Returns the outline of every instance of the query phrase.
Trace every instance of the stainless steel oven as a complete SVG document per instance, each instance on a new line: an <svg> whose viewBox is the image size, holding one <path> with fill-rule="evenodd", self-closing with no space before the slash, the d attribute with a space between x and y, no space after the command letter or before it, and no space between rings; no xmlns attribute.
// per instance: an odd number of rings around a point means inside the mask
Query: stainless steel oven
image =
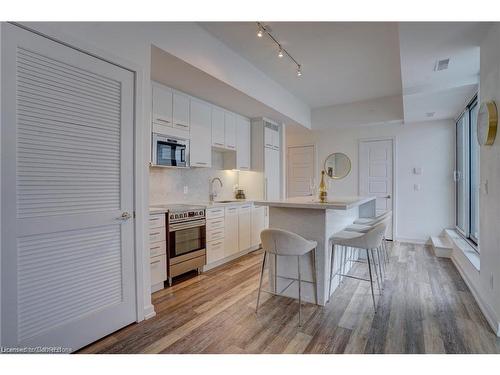
<svg viewBox="0 0 500 375"><path fill-rule="evenodd" d="M152 138L152 165L158 166L179 167L189 167L189 140L153 133Z"/></svg>
<svg viewBox="0 0 500 375"><path fill-rule="evenodd" d="M167 242L168 252L168 274L169 284L173 283L171 278L192 270L198 270L200 273L206 262L206 227L205 212L204 208L180 206L169 211L167 224L168 230L168 238Z"/></svg>

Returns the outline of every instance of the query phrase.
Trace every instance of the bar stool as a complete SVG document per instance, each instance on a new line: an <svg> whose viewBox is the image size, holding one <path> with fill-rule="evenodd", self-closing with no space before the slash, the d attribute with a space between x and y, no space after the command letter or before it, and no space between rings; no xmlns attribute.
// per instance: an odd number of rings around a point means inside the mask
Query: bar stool
<svg viewBox="0 0 500 375"><path fill-rule="evenodd" d="M258 312L263 276L267 255L274 254L274 278L275 293L264 290L264 292L278 295L281 294L296 281L298 281L299 313L299 326L301 326L301 266L300 257L312 251L312 267L314 287L315 299L317 302L317 285L315 259L315 250L317 246L317 242L308 240L292 232L279 229L265 229L260 234L262 246L264 253L264 257L261 269L256 309L256 313ZM294 279L279 293L277 293L277 262L278 256L293 256L297 257L298 267L298 279Z"/></svg>
<svg viewBox="0 0 500 375"><path fill-rule="evenodd" d="M377 224L385 220L387 221L387 225L392 218L392 211L390 210L378 216L371 218L360 218L354 221L352 225L347 227L345 230L352 230L361 232L365 232L367 230L363 230L361 226L368 226L372 227ZM389 255L387 247L387 242L386 237L384 232L383 245L383 255L385 263L388 264L390 259L389 260Z"/></svg>
<svg viewBox="0 0 500 375"><path fill-rule="evenodd" d="M380 247L374 250L376 254L376 264L378 268L378 275L380 278L380 282L383 290L383 281L385 278L386 270L386 266L389 262L389 258L387 250L385 236L385 231L384 236ZM348 226L343 230L353 232L366 233L374 227L374 226L383 222L387 228L392 217L392 213L390 211L378 217L381 218L373 221L377 223L372 225L360 224L353 224Z"/></svg>
<svg viewBox="0 0 500 375"><path fill-rule="evenodd" d="M332 245L329 286L329 298L331 294L331 284L333 279L337 274L341 277L347 277L371 282L370 283L373 305L376 313L376 307L374 290L373 285L372 266L373 250L381 246L382 241L387 225L384 220L365 233L350 231L341 231L336 233L331 237ZM333 273L335 250L335 246L339 246L365 250L366 252L369 275L369 279L362 278L347 274L343 272L345 260L343 255L344 251L341 252L341 262L339 271ZM377 274L376 266L374 270ZM380 284L378 284L379 290L380 292ZM378 282L378 275L377 277L377 284Z"/></svg>

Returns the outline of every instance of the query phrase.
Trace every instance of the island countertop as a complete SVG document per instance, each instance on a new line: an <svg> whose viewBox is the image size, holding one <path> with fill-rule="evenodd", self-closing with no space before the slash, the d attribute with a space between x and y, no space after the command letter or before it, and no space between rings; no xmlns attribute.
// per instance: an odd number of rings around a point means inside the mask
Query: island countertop
<svg viewBox="0 0 500 375"><path fill-rule="evenodd" d="M368 202L375 200L376 197L346 196L333 196L329 197L327 202L323 203L319 202L318 197L305 196L307 197L295 197L282 200L270 201L254 201L255 205L275 207L301 208L312 209L320 209L324 210L328 209L343 210L348 210L352 208L358 207Z"/></svg>

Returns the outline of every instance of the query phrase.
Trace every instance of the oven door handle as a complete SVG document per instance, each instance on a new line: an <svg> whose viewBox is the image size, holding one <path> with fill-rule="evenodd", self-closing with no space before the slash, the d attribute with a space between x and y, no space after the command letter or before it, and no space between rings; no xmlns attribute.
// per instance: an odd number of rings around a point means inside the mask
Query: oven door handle
<svg viewBox="0 0 500 375"><path fill-rule="evenodd" d="M187 222L182 223L178 223L170 224L169 227L169 232L177 231L180 230L193 228L205 226L206 225L206 221L207 220L203 219L202 220L198 220L186 223Z"/></svg>

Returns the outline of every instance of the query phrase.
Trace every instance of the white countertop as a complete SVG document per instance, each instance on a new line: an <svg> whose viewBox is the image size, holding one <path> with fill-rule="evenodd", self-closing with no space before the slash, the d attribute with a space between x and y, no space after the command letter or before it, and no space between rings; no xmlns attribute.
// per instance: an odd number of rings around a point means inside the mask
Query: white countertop
<svg viewBox="0 0 500 375"><path fill-rule="evenodd" d="M340 196L332 196L328 197L328 202L322 203L315 197L308 196L306 197L296 197L283 200L273 201L255 201L255 205L261 205L273 207L303 208L308 209L324 209L347 210L361 205L376 199L376 197L366 197L354 196L350 197Z"/></svg>
<svg viewBox="0 0 500 375"><path fill-rule="evenodd" d="M149 207L150 214L155 214L164 213L169 210L169 206L183 204L197 206L202 206L206 209L230 206L248 204L255 202L252 200L228 200L226 201L219 201L211 202L207 201L197 202L178 202L170 204L158 205L153 205Z"/></svg>

